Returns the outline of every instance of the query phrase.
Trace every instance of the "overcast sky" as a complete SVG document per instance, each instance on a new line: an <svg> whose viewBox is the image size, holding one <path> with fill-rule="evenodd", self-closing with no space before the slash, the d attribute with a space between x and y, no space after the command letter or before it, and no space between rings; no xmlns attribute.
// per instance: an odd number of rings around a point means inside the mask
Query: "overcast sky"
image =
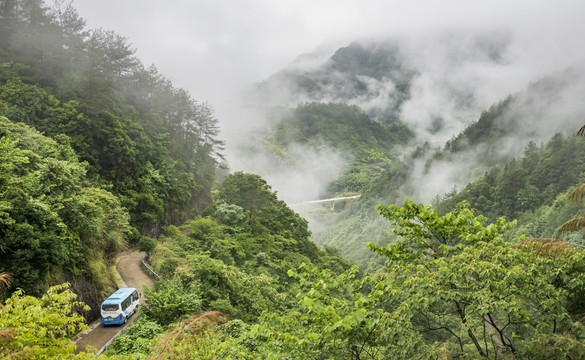
<svg viewBox="0 0 585 360"><path fill-rule="evenodd" d="M212 104L223 101L223 95L243 83L258 82L286 66L300 54L312 51L323 44L345 46L355 39L370 36L428 33L440 29L504 29L513 31L517 39L536 49L542 45L545 49L537 60L548 66L556 61L563 62L583 55L585 44L585 1L581 0L481 0L424 0L173 0L164 2L159 0L74 0L74 4L90 28L104 27L126 37L136 47L138 55L145 65L155 64L161 73L174 82L176 86L186 88L197 100L209 100Z"/></svg>

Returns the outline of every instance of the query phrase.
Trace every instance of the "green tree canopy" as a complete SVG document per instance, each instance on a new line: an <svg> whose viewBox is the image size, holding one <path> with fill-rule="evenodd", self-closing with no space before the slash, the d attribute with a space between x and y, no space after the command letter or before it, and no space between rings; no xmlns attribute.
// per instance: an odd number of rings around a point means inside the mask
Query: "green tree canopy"
<svg viewBox="0 0 585 360"><path fill-rule="evenodd" d="M101 273L93 273L90 265L114 254L125 245L125 234L128 230L128 214L120 205L118 199L108 192L86 181L86 164L79 163L65 136L59 138L61 143L43 136L28 126L11 122L5 118L0 118L0 236L0 261L3 270L13 276L12 288L21 288L32 294L39 295L47 288L46 280L51 271L61 268L76 276L87 275L100 283L107 281ZM69 257L70 253L82 256Z"/></svg>
<svg viewBox="0 0 585 360"><path fill-rule="evenodd" d="M87 328L83 317L74 312L86 306L83 303L76 301L76 295L68 290L69 284L64 284L52 287L40 298L25 295L22 290L15 291L6 302L6 306L0 307L0 354L1 358L42 359L91 359L94 355L84 353L74 354L76 347L69 339L79 331Z"/></svg>
<svg viewBox="0 0 585 360"><path fill-rule="evenodd" d="M466 202L440 217L432 207L407 201L403 206L379 206L379 213L389 220L400 240L386 247L370 245L373 250L387 259L387 269L365 278L356 278L354 269L339 276L305 266L291 274L301 285L297 296L299 307L282 315L265 313L247 335L257 344L253 352L267 358L280 358L287 356L293 359L311 358L388 359L485 358L544 358L567 359L585 356L585 328L578 322L580 310L571 309L575 298L585 290L585 252L565 246L554 246L542 241L505 242L504 237L513 224L501 219L489 225L484 217L475 215Z"/></svg>

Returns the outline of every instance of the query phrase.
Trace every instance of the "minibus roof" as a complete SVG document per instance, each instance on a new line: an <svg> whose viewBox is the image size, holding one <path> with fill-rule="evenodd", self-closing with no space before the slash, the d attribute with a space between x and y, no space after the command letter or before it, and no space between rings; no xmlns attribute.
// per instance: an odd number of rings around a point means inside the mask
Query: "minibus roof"
<svg viewBox="0 0 585 360"><path fill-rule="evenodd" d="M107 304L117 304L121 303L121 301L125 299L131 294L138 289L134 288L120 288L115 292L108 297L102 304L102 305Z"/></svg>

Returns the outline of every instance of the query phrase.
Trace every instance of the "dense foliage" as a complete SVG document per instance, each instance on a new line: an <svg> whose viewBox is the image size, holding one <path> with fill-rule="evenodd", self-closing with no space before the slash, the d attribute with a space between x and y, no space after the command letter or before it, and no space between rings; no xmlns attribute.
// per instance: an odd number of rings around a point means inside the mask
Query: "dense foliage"
<svg viewBox="0 0 585 360"><path fill-rule="evenodd" d="M282 317L266 314L250 334L272 358L279 358L287 354L293 358L403 359L418 358L450 358L465 357L504 358L515 356L522 358L539 358L543 353L558 359L583 354L584 328L575 322L581 310L570 312L574 291L583 291L583 251L569 249L554 252L529 244L504 242L503 236L510 225L503 219L486 226L484 217L476 216L464 202L451 212L440 218L433 209L407 201L403 207L379 207L380 213L395 225L394 231L401 239L395 244L384 247L372 245L372 249L387 259L387 269L363 280L353 280L351 271L339 277L305 268L300 274L290 273L299 279L302 289L298 296L302 309Z"/></svg>
<svg viewBox="0 0 585 360"><path fill-rule="evenodd" d="M440 213L446 213L458 203L464 200L470 203L472 207L491 220L504 216L508 219L517 219L520 225L513 231L515 235L525 234L530 237L556 237L560 227L579 212L580 203L567 203L568 191L582 182L581 173L585 165L584 161L585 141L581 138L572 136L567 137L559 133L554 135L545 143L539 145L532 141L526 144L523 154L515 158L508 154L500 156L494 151L479 151L483 161L473 162L477 167L473 172L464 176L474 178L462 189L454 188L445 194L437 195L433 201ZM475 147L470 146L473 134L479 148L491 148L502 136L502 132L481 130L501 117L510 99L483 113L478 123L472 125L440 152L432 153L430 146L421 146L404 159L396 159L373 181L365 188L360 199L349 206L341 209L335 217L327 216L323 218L329 225L326 231L320 233L313 238L320 244L341 248L344 256L357 261L364 266L369 266L374 259L364 250L367 241L383 244L393 241L394 237L382 231L381 220L375 216L373 209L377 203L402 201L417 190L416 186L422 186L415 177L421 169L415 165L429 156L425 167L433 166L433 162L443 161L441 166L448 166L460 156L459 151L473 157ZM572 241L583 242L581 234L570 234ZM469 130L481 124L481 129Z"/></svg>
<svg viewBox="0 0 585 360"><path fill-rule="evenodd" d="M332 250L322 250L311 241L306 221L290 209L280 200L263 179L256 175L238 172L226 177L219 186L216 196L217 205L205 211L210 215L190 220L178 228L172 227L161 238L151 258L156 270L166 279L179 281L185 293L195 293L201 298L203 308L222 311L231 317L252 321L264 311L275 311L291 306L295 289L287 275L288 269L297 267L304 262L330 268L340 272L350 266Z"/></svg>
<svg viewBox="0 0 585 360"><path fill-rule="evenodd" d="M565 204L584 167L584 142L557 134L545 145L527 144L523 159L492 151L506 134L517 130L519 122L511 105L531 105L536 93L510 97L482 113L478 120L438 151L426 143L402 159L396 150L414 136L399 120L400 106L408 98L415 71L409 68L397 47L367 48L359 42L338 50L325 65L309 74L281 73L271 80L287 80L302 97L317 101L278 111L280 120L261 141L289 165L288 150L297 144L314 148L328 147L342 153L348 165L341 177L329 187L327 195L361 192L360 200L340 206L327 218L331 231L316 238L335 246L365 266L352 266L334 247L319 248L312 240L307 221L286 205L261 176L239 172L227 176L211 193L223 146L211 105L194 101L186 91L176 88L153 67L142 66L127 39L104 29L89 30L71 5L59 0L50 8L41 1L0 1L0 293L7 300L0 308L0 358L87 358L87 354L75 355L70 337L84 326L80 314L89 311L66 285L50 286L71 279L73 289L96 311L99 298L114 281L108 268L113 257L131 241L150 254L150 260L163 279L152 289L146 289L141 318L113 344L105 357L142 359L187 358L214 359L400 359L501 358L560 359L585 358L584 298L585 292L585 253L573 243L583 243L583 234L563 234L563 241L542 238L559 235L559 227L580 212L580 204ZM479 157L471 184L436 198L436 208L407 201L401 206L375 206L402 201L410 193L414 171L452 162L473 151ZM358 100L370 105L363 110L354 105ZM548 80L533 87L557 86ZM271 79L261 86L270 91ZM391 92L381 84L393 84Z"/></svg>
<svg viewBox="0 0 585 360"><path fill-rule="evenodd" d="M219 184L214 204L205 211L205 215L188 221L180 227L170 226L165 234L161 235L150 259L162 279L152 290L144 289L146 304L142 311L144 320L131 328L128 334L115 342L110 354L143 354L153 358L164 357L171 353L178 357L211 358L218 354L242 354L230 344L215 346L207 342L212 340L210 333L197 331L201 320L210 317L221 320L204 322L211 330L228 319L232 320L225 326L231 334L242 333L264 313L280 314L298 306L295 296L299 288L297 281L289 276L289 270L302 266L316 266L337 274L349 269L351 265L330 248L322 250L311 241L306 221L288 207L259 175L237 172L228 176ZM159 326L167 332L140 330L153 329ZM184 355L196 347L197 354ZM132 346L129 339L141 345ZM362 276L354 269L354 276Z"/></svg>
<svg viewBox="0 0 585 360"><path fill-rule="evenodd" d="M74 285L82 285L80 279L86 278L98 286L98 291L102 291L113 281L104 262L125 245L125 235L129 228L127 211L121 207L118 199L109 192L86 180L87 164L79 162L65 135L57 136L55 140L46 137L29 127L0 117L0 266L2 271L9 273L12 277L11 289L21 288L31 295L40 295L46 290L51 280L76 279Z"/></svg>
<svg viewBox="0 0 585 360"><path fill-rule="evenodd" d="M519 221L523 235L534 237L553 237L563 223L572 217L578 209L579 204L566 204L567 192L580 182L581 170L584 166L585 142L578 138L567 138L557 133L546 145L539 147L532 142L526 146L525 155L521 160L512 160L501 167L497 166L461 190L446 194L437 200L440 209L447 209L456 203L464 199L480 212L492 219L502 216Z"/></svg>
<svg viewBox="0 0 585 360"><path fill-rule="evenodd" d="M171 83L159 74L154 66L145 68L135 56L135 51L124 37L104 29L86 30L84 21L70 4L60 1L48 8L42 1L18 1L2 1L0 9L0 65L0 114L15 122L25 122L51 138L67 134L80 160L88 162L88 177L110 188L130 212L132 225L141 230L157 233L160 225L171 222L179 222L191 215L191 210L202 210L209 199L209 193L218 163L222 158L222 142L218 138L217 121L210 106L193 100L187 92L173 87Z"/></svg>
<svg viewBox="0 0 585 360"><path fill-rule="evenodd" d="M85 306L80 302L76 301L76 295L68 289L68 284L51 287L40 299L26 295L20 290L15 292L6 302L5 306L0 306L0 356L4 359L93 359L93 354L82 353L74 354L75 346L69 339L78 331L87 328L81 316L75 313Z"/></svg>
<svg viewBox="0 0 585 360"><path fill-rule="evenodd" d="M305 264L288 272L297 290L295 305L283 310L266 309L255 324L250 325L237 320L208 322L201 333L191 319L171 327L165 335L156 335L158 343L149 357L157 359L162 348L177 357L241 359L385 359L488 358L573 359L585 356L585 329L579 320L585 307L581 295L585 289L584 262L585 252L561 242L516 239L506 242L507 233L514 224L502 218L491 224L487 223L486 218L473 212L467 203L460 203L450 212L441 217L432 207L407 201L403 206L378 206L379 213L394 226L392 230L399 239L396 243L386 246L370 245L371 249L386 260L385 269L366 277L361 277L356 267L339 274Z"/></svg>

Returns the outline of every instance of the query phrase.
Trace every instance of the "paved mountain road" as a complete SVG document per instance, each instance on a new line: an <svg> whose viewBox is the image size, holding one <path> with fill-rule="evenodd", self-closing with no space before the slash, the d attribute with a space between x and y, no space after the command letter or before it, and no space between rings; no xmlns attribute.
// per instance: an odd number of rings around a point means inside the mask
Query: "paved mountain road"
<svg viewBox="0 0 585 360"><path fill-rule="evenodd" d="M141 261L145 254L136 250L129 250L118 255L118 264L117 269L122 279L117 287L133 287L138 289L139 293L142 293L142 284L152 288L154 286L154 282L145 271ZM85 331L77 341L77 352L85 351L87 346L91 346L98 349L102 348L113 336L124 328L124 326L105 326L101 325L101 321L98 320L91 324L89 329ZM141 305L144 301L144 297L141 297ZM136 316L132 314L132 318Z"/></svg>

